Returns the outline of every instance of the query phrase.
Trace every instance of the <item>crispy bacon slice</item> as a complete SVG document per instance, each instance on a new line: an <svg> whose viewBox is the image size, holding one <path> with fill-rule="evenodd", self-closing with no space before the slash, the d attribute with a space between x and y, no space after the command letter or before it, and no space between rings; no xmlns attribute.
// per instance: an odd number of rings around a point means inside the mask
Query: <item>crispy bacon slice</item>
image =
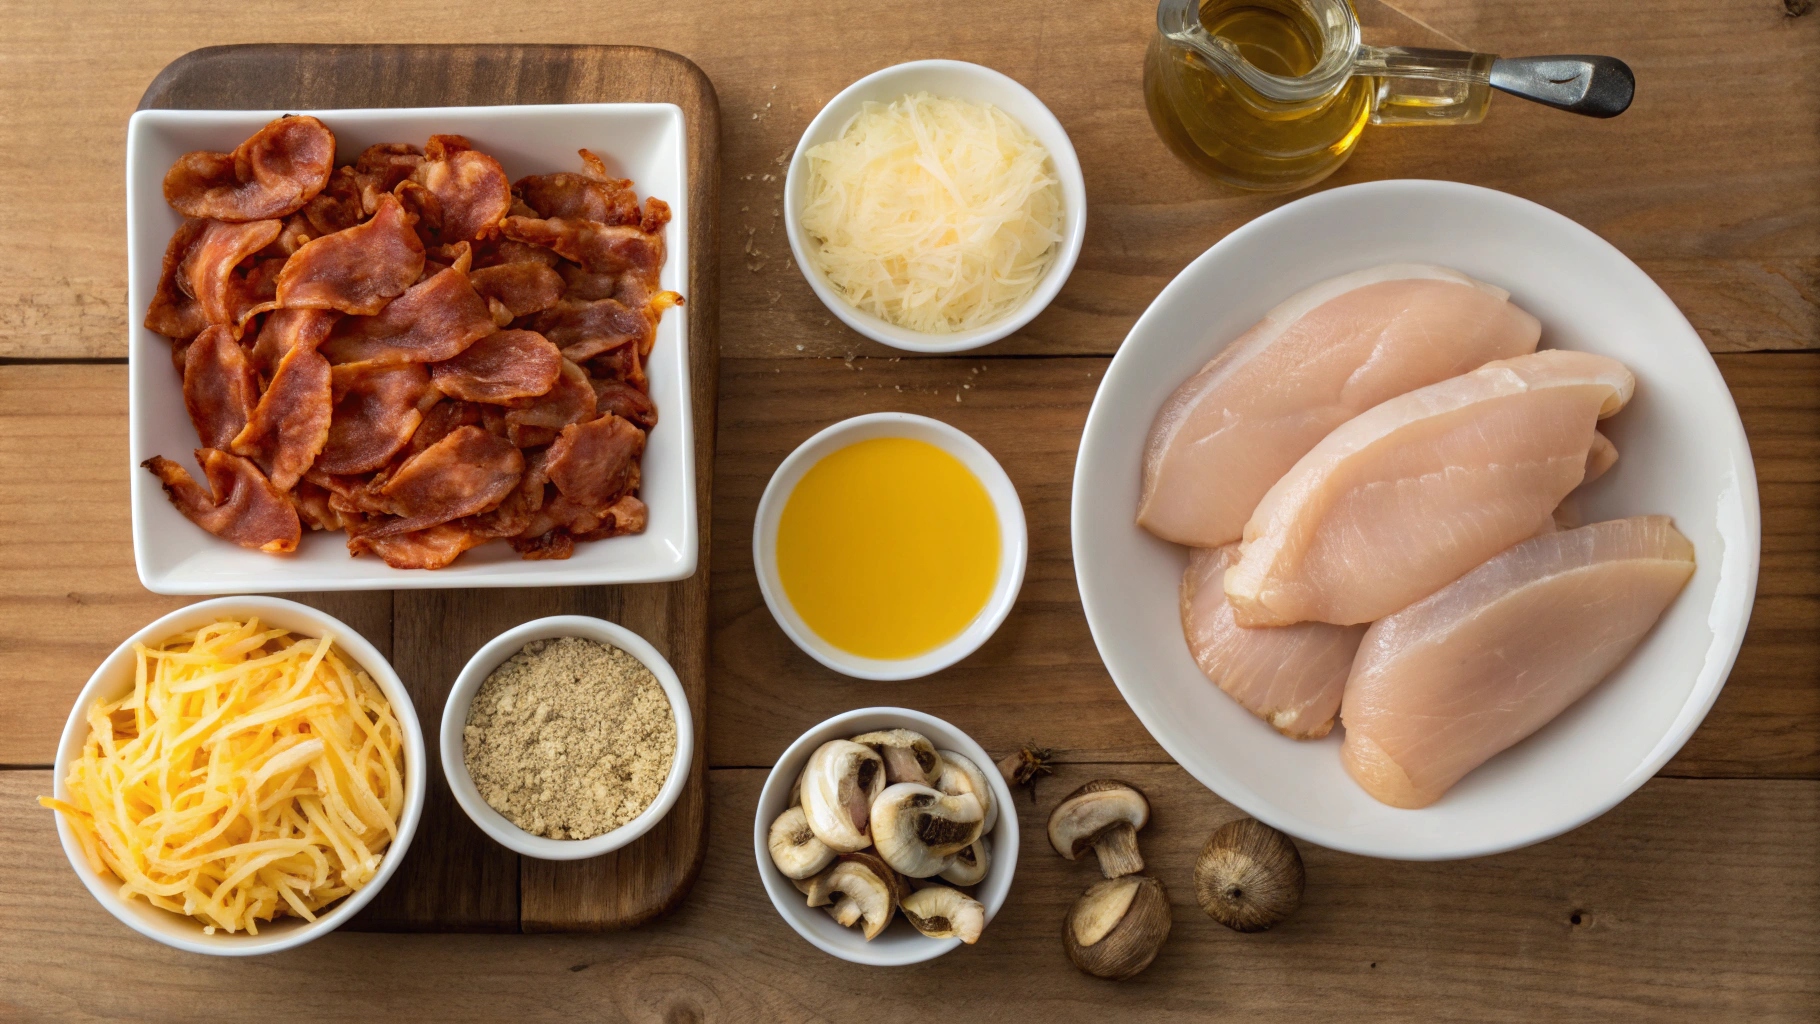
<svg viewBox="0 0 1820 1024"><path fill-rule="evenodd" d="M266 320L259 332L249 355L252 365L262 371L274 369L294 346L302 344L316 350L327 338L340 314L329 310L305 309L281 309L273 312Z"/></svg>
<svg viewBox="0 0 1820 1024"><path fill-rule="evenodd" d="M313 531L333 531L346 530L357 523L357 519L334 508L330 503L331 494L328 490L306 479L297 481L287 495L302 524Z"/></svg>
<svg viewBox="0 0 1820 1024"><path fill-rule="evenodd" d="M373 217L360 225L306 242L286 263L278 279L277 298L280 305L289 308L328 308L364 316L379 313L390 299L405 292L419 278L425 262L425 251L397 198L382 198Z"/></svg>
<svg viewBox="0 0 1820 1024"><path fill-rule="evenodd" d="M360 192L364 211L368 214L376 212L380 196L392 192L399 183L409 178L423 160L423 154L416 146L403 143L381 143L368 147L356 160L353 169Z"/></svg>
<svg viewBox="0 0 1820 1024"><path fill-rule="evenodd" d="M166 175L163 188L168 204L186 216L237 222L281 218L299 210L325 187L331 174L335 152L335 137L323 123L311 116L285 116L268 123L231 153L196 151L181 156Z"/></svg>
<svg viewBox="0 0 1820 1024"><path fill-rule="evenodd" d="M149 305L144 327L169 338L184 340L192 338L209 324L199 304L184 291L178 282L178 274L184 260L209 223L199 219L186 219L170 239L163 257L160 279Z"/></svg>
<svg viewBox="0 0 1820 1024"><path fill-rule="evenodd" d="M203 448L194 452L210 487L206 491L178 464L158 455L141 464L159 478L171 502L183 515L207 531L241 546L270 553L293 552L302 534L297 513L284 493L274 488L253 462L213 448Z"/></svg>
<svg viewBox="0 0 1820 1024"><path fill-rule="evenodd" d="M501 166L493 157L475 150L465 137L457 135L432 135L425 148L423 162L413 170L409 180L434 196L437 215L430 233L437 242L450 242L478 239L493 229L508 212L511 202L510 184Z"/></svg>
<svg viewBox="0 0 1820 1024"><path fill-rule="evenodd" d="M553 251L543 247L503 238L487 239L478 244L475 260L476 267L500 266L524 262L536 263L558 270L568 265Z"/></svg>
<svg viewBox="0 0 1820 1024"><path fill-rule="evenodd" d="M591 510L560 494L532 516L531 523L520 535L511 539L512 547L526 560L570 558L575 540L593 540L643 532L648 522L648 509L635 495L625 494L603 509Z"/></svg>
<svg viewBox="0 0 1820 1024"><path fill-rule="evenodd" d="M589 361L587 365L594 379L620 381L641 392L649 393L649 383L638 346L632 345L622 345L599 355Z"/></svg>
<svg viewBox="0 0 1820 1024"><path fill-rule="evenodd" d="M471 272L470 280L474 288L483 298L498 302L514 318L544 311L558 304L564 294L565 282L558 272L540 263L526 261L481 268Z"/></svg>
<svg viewBox="0 0 1820 1024"><path fill-rule="evenodd" d="M278 237L283 225L279 220L263 220L233 223L212 220L207 222L182 259L176 283L194 300L208 323L238 326L255 308L254 285L237 269L243 261L270 244Z"/></svg>
<svg viewBox="0 0 1820 1024"><path fill-rule="evenodd" d="M592 220L611 225L641 223L641 211L630 180L609 177L598 157L586 149L580 151L591 172L578 174L565 172L521 178L513 187L513 193L542 218L560 217Z"/></svg>
<svg viewBox="0 0 1820 1024"><path fill-rule="evenodd" d="M610 413L630 421L648 432L657 422L658 414L654 403L647 394L621 381L590 379L595 392L597 413L604 414Z"/></svg>
<svg viewBox="0 0 1820 1024"><path fill-rule="evenodd" d="M327 361L307 339L291 345L281 359L271 380L246 425L232 441L232 452L259 462L276 490L289 491L308 470L328 440L333 411L331 369Z"/></svg>
<svg viewBox="0 0 1820 1024"><path fill-rule="evenodd" d="M339 323L323 351L333 363L372 362L376 363L435 362L455 357L475 341L497 330L486 306L459 270L451 268L415 285L387 305L378 315L347 317Z"/></svg>
<svg viewBox="0 0 1820 1024"><path fill-rule="evenodd" d="M543 396L512 401L504 419L509 437L521 446L531 446L533 441L521 432L528 428L541 428L556 432L570 424L593 419L597 412L594 390L585 371L570 360L562 359L559 379Z"/></svg>
<svg viewBox="0 0 1820 1024"><path fill-rule="evenodd" d="M282 221L283 227L278 237L268 246L258 254L262 258L284 260L296 252L304 244L316 235L315 230L303 213L294 213Z"/></svg>
<svg viewBox="0 0 1820 1024"><path fill-rule="evenodd" d="M596 274L634 274L655 289L665 257L664 241L661 234L646 231L636 225L608 225L593 221L568 218L535 219L508 215L501 223L501 230L510 239L547 247Z"/></svg>
<svg viewBox="0 0 1820 1024"><path fill-rule="evenodd" d="M334 407L328 438L314 465L324 474L344 475L371 472L384 466L409 440L423 418L417 404L430 386L428 371L419 363L384 365L359 363L331 368L331 378Z"/></svg>
<svg viewBox="0 0 1820 1024"><path fill-rule="evenodd" d="M549 449L547 472L551 481L565 497L588 509L603 508L630 487L634 471L645 444L646 434L628 420L609 414L590 421L566 426Z"/></svg>
<svg viewBox="0 0 1820 1024"><path fill-rule="evenodd" d="M521 452L510 443L476 426L462 426L404 462L378 490L398 518L364 531L368 536L383 537L425 529L431 526L489 510L499 504L519 485L526 464Z"/></svg>
<svg viewBox="0 0 1820 1024"><path fill-rule="evenodd" d="M488 540L458 523L443 523L422 530L390 535L379 535L376 528L363 533L351 531L348 546L350 553L355 555L369 551L381 557L389 567L400 569L440 569L452 563L461 553Z"/></svg>
<svg viewBox="0 0 1820 1024"><path fill-rule="evenodd" d="M644 339L654 334L654 324L642 310L630 309L613 298L584 302L566 297L553 308L538 314L532 322L533 327L562 349L565 358L580 363L625 344L636 343L641 352L645 350Z"/></svg>
<svg viewBox="0 0 1820 1024"><path fill-rule="evenodd" d="M469 401L500 404L516 399L533 398L548 393L561 374L562 356L553 345L533 331L508 330L494 333L474 343L456 357L430 365L432 382L444 395Z"/></svg>
<svg viewBox="0 0 1820 1024"><path fill-rule="evenodd" d="M410 438L406 453L413 455L433 445L459 427L481 425L481 405L461 400L452 399L438 402L422 415L422 420Z"/></svg>
<svg viewBox="0 0 1820 1024"><path fill-rule="evenodd" d="M229 327L214 325L200 333L185 351L182 388L185 405L202 446L226 450L245 426L258 401L258 377Z"/></svg>
<svg viewBox="0 0 1820 1024"><path fill-rule="evenodd" d="M334 170L325 188L305 204L301 213L316 235L327 235L353 227L364 220L367 212L363 205L361 187L358 175L353 167L343 166Z"/></svg>

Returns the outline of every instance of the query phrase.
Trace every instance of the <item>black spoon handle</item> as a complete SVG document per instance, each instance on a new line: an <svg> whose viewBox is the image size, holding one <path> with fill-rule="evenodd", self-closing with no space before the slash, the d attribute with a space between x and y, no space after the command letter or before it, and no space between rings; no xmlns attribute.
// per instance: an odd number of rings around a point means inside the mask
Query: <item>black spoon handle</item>
<svg viewBox="0 0 1820 1024"><path fill-rule="evenodd" d="M1632 101L1635 89L1634 74L1623 61L1611 56L1556 55L1518 58L1499 58L1493 63L1490 73L1490 86L1507 93L1563 110L1592 117L1609 118L1624 112Z"/></svg>

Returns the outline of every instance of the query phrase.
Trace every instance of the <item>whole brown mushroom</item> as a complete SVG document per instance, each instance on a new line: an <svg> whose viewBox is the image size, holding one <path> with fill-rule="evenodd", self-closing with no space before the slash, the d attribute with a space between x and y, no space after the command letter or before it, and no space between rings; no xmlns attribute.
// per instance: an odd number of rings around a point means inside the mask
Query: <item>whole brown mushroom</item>
<svg viewBox="0 0 1820 1024"><path fill-rule="evenodd" d="M1167 895L1159 880L1145 875L1127 875L1095 882L1074 904L1063 923L1064 947L1071 962L1084 973L1112 980L1124 980L1146 969L1159 952L1173 925Z"/></svg>
<svg viewBox="0 0 1820 1024"><path fill-rule="evenodd" d="M1226 823L1216 830L1205 845L1197 861L1194 876L1197 901L1210 917L1239 932L1265 931L1288 917L1299 906L1305 886L1305 869L1294 842L1274 828L1248 817Z"/></svg>

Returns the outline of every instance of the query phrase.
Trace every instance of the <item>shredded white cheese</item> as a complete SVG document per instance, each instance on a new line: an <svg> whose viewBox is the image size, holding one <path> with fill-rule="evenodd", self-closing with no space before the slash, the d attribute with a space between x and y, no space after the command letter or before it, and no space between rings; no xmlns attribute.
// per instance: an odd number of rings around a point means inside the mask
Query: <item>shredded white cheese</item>
<svg viewBox="0 0 1820 1024"><path fill-rule="evenodd" d="M1036 288L1054 260L1063 222L1061 190L1047 151L1027 129L995 106L918 92L884 104L869 101L834 140L809 149L806 203L800 218L814 263L852 306L920 334L948 334L984 326L1014 311Z"/></svg>

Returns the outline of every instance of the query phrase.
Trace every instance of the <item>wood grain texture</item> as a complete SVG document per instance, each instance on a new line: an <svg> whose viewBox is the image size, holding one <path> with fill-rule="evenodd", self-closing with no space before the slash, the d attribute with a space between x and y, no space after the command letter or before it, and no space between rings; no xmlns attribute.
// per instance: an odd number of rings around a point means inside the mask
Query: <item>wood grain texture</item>
<svg viewBox="0 0 1820 1024"><path fill-rule="evenodd" d="M1222 195L1171 157L1150 129L1139 94L1140 56L1152 30L1153 0L1060 4L1047 0L941 0L888 6L856 0L782 0L730 5L708 0L534 0L509 4L425 0L233 3L0 0L0 258L0 356L87 357L124 354L125 293L122 125L146 84L166 63L199 46L280 38L302 42L575 41L650 44L688 55L715 81L724 111L725 347L729 356L884 353L828 317L790 261L781 221L782 164L808 121L835 92L860 76L899 60L946 56L988 64L1027 83L1063 121L1080 154L1091 199L1086 250L1055 305L994 352L1109 354L1167 279L1229 230L1287 199ZM1820 348L1820 78L1808 73L1820 45L1820 14L1790 19L1781 0L1663 0L1646 8L1618 0L1394 0L1447 35L1479 48L1509 53L1612 52L1629 61L1640 79L1636 106L1616 121L1591 122L1500 96L1483 126L1445 129L1372 129L1353 160L1326 187L1385 177L1436 177L1480 183L1532 198L1592 227L1657 277L1715 350Z"/></svg>
<svg viewBox="0 0 1820 1024"><path fill-rule="evenodd" d="M60 853L50 815L31 802L50 782L46 772L0 772L0 1001L0 1019L78 1021L113 1019L190 1022L200 1007L258 1006L261 1019L333 1022L408 1021L862 1021L893 1024L935 1020L1022 1022L1361 1021L1797 1022L1820 1016L1820 877L1811 869L1820 834L1820 782L1656 779L1615 810L1567 836L1515 853L1463 862L1403 865L1302 847L1309 881L1301 910L1272 932L1240 936L1209 920L1192 900L1192 860L1208 833L1237 813L1173 765L1120 765L1112 772L1147 790L1155 815L1139 839L1149 866L1170 892L1174 922L1169 942L1149 971L1122 985L1086 978L1069 967L1058 937L1063 914L1098 872L1049 851L1041 828L1054 801L1107 766L1067 765L1030 800L1016 799L1023 842L1009 899L980 942L918 967L882 970L841 963L797 938L769 904L757 876L750 830L763 770L713 770L708 789L715 826L703 874L687 904L655 928L634 933L552 936L331 935L294 952L242 961L180 954L129 933L84 892Z"/></svg>
<svg viewBox="0 0 1820 1024"><path fill-rule="evenodd" d="M1098 359L862 359L723 360L723 431L717 473L711 751L714 765L768 765L797 734L833 712L863 703L910 705L954 721L989 748L1002 749L1033 739L1088 761L1153 761L1167 758L1126 707L1097 655L1079 605L1070 552L1069 489L1080 431L1106 361ZM777 463L818 428L849 415L896 409L940 417L973 435L1002 462L1024 504L1031 546L1025 584L1011 615L987 645L954 667L923 680L858 684L818 665L785 638L763 604L751 566L751 529L759 497ZM1712 713L1664 773L1699 776L1820 777L1820 353L1720 355L1759 466L1764 539L1759 596L1741 656Z"/></svg>
<svg viewBox="0 0 1820 1024"><path fill-rule="evenodd" d="M683 898L699 869L706 839L703 786L710 526L717 378L718 155L719 113L713 87L694 65L672 53L643 47L474 45L456 46L267 45L204 48L174 61L147 87L142 108L332 108L597 102L671 102L683 109L689 146L690 251L696 255L687 286L690 350L702 559L693 578L670 584L605 588L561 588L519 591L403 591L387 596L395 667L410 689L429 744L429 793L419 831L394 884L363 912L356 926L384 930L593 930L635 926L671 908ZM458 807L443 780L435 741L447 692L470 655L499 632L532 618L559 613L591 614L620 623L649 639L675 666L694 711L698 753L683 797L660 825L621 851L587 861L561 864L524 860L487 838Z"/></svg>

